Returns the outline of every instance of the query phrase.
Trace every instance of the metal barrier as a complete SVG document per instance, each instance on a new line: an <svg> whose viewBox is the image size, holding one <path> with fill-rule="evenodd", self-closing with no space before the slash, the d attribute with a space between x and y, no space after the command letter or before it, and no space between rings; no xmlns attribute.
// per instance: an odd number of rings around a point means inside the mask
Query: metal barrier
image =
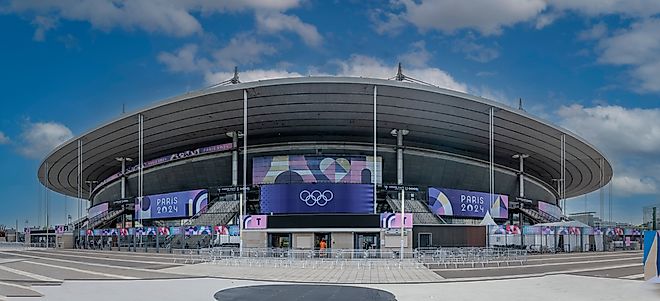
<svg viewBox="0 0 660 301"><path fill-rule="evenodd" d="M219 247L199 250L200 261L216 264L223 264L229 266L263 266L280 267L317 268L342 268L352 266L363 268L392 268L411 267L418 268L424 266L417 259L417 252L406 252L402 261L398 251L380 250L350 250L346 249L302 250L271 248L244 248L241 255L241 250L237 248L224 248Z"/></svg>
<svg viewBox="0 0 660 301"><path fill-rule="evenodd" d="M420 262L430 268L464 268L468 267L473 268L479 266L483 267L488 266L515 265L524 265L527 261L527 250L498 248L473 248L468 247L464 248L448 248L426 249L418 249L419 254L418 257Z"/></svg>
<svg viewBox="0 0 660 301"><path fill-rule="evenodd" d="M217 247L191 251L185 262L201 262L231 266L267 266L280 267L319 268L343 268L349 266L354 266L368 268L395 268L410 267L419 268L425 266L431 268L457 268L511 265L524 265L527 261L527 250L496 248L453 248L419 249L409 252L404 252L402 260L400 251L384 250L357 250L337 249L315 250L302 250L271 248L244 248L241 255L241 250L237 248L221 248Z"/></svg>

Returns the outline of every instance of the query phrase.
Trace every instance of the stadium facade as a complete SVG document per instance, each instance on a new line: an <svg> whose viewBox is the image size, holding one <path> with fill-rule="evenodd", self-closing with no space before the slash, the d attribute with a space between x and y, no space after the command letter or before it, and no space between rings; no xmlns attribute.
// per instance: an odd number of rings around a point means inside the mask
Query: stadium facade
<svg viewBox="0 0 660 301"><path fill-rule="evenodd" d="M47 188L66 195L89 200L88 215L73 223L78 229L186 226L191 225L221 227L239 223L244 246L312 248L324 239L334 248L399 247L398 228L405 228L407 247L428 246L450 241L457 245L477 244L483 234L467 225L478 224L487 213L497 222L521 225L556 221L562 218L561 200L592 192L609 182L612 176L612 166L597 149L576 135L518 109L496 102L454 91L404 81L337 77L308 77L270 80L213 87L175 97L134 113L128 114L68 141L49 154L40 166L38 178ZM403 224L400 214L402 193L405 199Z"/></svg>

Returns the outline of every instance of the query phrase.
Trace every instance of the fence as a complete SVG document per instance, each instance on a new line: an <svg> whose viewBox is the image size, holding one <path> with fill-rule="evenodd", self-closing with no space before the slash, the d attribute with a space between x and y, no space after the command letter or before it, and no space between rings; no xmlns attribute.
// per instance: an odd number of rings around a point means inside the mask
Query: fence
<svg viewBox="0 0 660 301"><path fill-rule="evenodd" d="M337 267L342 268L350 266L369 268L399 268L408 267L419 268L425 266L431 268L460 268L493 265L524 265L527 260L527 250L492 248L454 248L418 249L411 252L404 252L402 259L400 251L380 250L335 250L331 249L323 250L300 250L269 248L244 248L241 255L241 250L237 248L207 248L196 251L190 251L186 262L203 262L233 266L257 266L315 268Z"/></svg>

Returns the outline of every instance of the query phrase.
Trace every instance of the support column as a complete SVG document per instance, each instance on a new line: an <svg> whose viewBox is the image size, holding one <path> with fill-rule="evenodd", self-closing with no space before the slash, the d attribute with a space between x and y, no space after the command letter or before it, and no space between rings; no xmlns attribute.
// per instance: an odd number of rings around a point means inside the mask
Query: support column
<svg viewBox="0 0 660 301"><path fill-rule="evenodd" d="M404 177L403 146L403 136L407 135L410 131L403 129L392 129L391 134L397 138L397 144L396 148L397 154L397 185L404 185Z"/></svg>
<svg viewBox="0 0 660 301"><path fill-rule="evenodd" d="M377 212L377 186L378 172L377 167L378 169L377 158L377 86L374 86L373 95L373 168L374 173L373 178L373 213L376 214Z"/></svg>
<svg viewBox="0 0 660 301"><path fill-rule="evenodd" d="M237 185L238 187L238 132L235 131L230 133L232 138L232 186L236 187Z"/></svg>

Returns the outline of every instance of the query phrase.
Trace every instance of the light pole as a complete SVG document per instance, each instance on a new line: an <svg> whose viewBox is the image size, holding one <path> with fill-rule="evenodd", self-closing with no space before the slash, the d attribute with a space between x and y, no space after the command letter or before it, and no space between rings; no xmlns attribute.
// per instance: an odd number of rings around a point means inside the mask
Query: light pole
<svg viewBox="0 0 660 301"><path fill-rule="evenodd" d="M91 199L92 191L94 187L98 182L98 181L89 180L84 182L89 186L89 189L88 200L91 205ZM126 193L125 192L124 179L122 179L122 194ZM122 166L122 176L125 171L125 163L123 163ZM81 218L82 216L82 211L81 213Z"/></svg>
<svg viewBox="0 0 660 301"><path fill-rule="evenodd" d="M405 228L404 230L405 216L405 187L401 186L401 208L400 227L400 260L403 261L404 257L404 234Z"/></svg>

